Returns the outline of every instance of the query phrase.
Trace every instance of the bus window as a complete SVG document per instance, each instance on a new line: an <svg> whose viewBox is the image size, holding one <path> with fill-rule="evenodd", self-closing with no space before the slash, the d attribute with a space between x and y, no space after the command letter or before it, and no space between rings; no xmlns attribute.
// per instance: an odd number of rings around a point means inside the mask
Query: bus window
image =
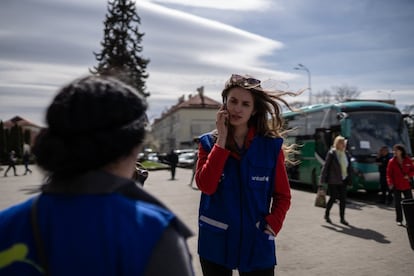
<svg viewBox="0 0 414 276"><path fill-rule="evenodd" d="M330 148L331 142L331 131L328 129L320 128L315 130L315 151L319 156L321 159L325 159L326 155Z"/></svg>
<svg viewBox="0 0 414 276"><path fill-rule="evenodd" d="M350 150L354 156L374 155L377 153L378 149L385 145L391 147L397 143L406 143L405 139L406 135L401 127L400 120L401 122L401 114L397 113L371 112L367 113L355 112L351 112L349 118L352 122L353 129L349 141Z"/></svg>

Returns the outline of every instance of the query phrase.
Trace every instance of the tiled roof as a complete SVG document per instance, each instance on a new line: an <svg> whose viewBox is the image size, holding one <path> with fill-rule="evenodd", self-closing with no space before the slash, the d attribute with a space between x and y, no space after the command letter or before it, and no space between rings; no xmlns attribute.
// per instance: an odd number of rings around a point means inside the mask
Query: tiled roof
<svg viewBox="0 0 414 276"><path fill-rule="evenodd" d="M190 96L188 100L180 102L175 106L180 108L193 107L198 107L196 108L205 107L209 107L216 108L220 106L220 103L210 98L205 96L201 97L201 96L197 94L198 95Z"/></svg>
<svg viewBox="0 0 414 276"><path fill-rule="evenodd" d="M3 122L5 128L9 128L15 125L16 124L23 127L25 126L30 127L41 128L41 127L19 116L16 116L8 120Z"/></svg>
<svg viewBox="0 0 414 276"><path fill-rule="evenodd" d="M155 118L155 122L162 119L166 117L170 114L180 109L197 109L201 108L210 109L217 109L220 107L221 103L217 101L206 96L201 96L198 94L194 95L190 95L188 99L184 101L184 96L183 96L179 99L178 103L174 105L162 114L160 118L156 119Z"/></svg>

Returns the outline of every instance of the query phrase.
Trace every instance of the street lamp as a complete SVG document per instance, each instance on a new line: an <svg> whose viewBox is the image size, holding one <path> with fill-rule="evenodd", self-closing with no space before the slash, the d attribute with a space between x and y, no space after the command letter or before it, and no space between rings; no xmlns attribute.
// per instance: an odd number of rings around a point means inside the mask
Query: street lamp
<svg viewBox="0 0 414 276"><path fill-rule="evenodd" d="M312 103L312 97L311 80L311 75L310 71L307 67L302 64L299 63L296 67L293 68L296 70L303 70L307 72L308 76L308 81L309 97L309 105L313 104Z"/></svg>
<svg viewBox="0 0 414 276"><path fill-rule="evenodd" d="M378 90L377 93L387 93L388 95L388 99L391 99L391 95L394 91L395 93L395 90L391 90L387 92L388 91L384 91Z"/></svg>

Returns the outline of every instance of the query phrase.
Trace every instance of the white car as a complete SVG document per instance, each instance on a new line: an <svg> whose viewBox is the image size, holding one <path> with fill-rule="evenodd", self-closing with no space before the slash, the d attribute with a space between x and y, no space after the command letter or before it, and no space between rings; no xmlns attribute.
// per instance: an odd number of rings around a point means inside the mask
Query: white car
<svg viewBox="0 0 414 276"><path fill-rule="evenodd" d="M194 151L192 152L187 152L179 154L178 162L178 166L183 167L191 167L194 165L195 159L195 153Z"/></svg>
<svg viewBox="0 0 414 276"><path fill-rule="evenodd" d="M147 157L147 160L155 162L159 162L158 154L156 153L149 153Z"/></svg>

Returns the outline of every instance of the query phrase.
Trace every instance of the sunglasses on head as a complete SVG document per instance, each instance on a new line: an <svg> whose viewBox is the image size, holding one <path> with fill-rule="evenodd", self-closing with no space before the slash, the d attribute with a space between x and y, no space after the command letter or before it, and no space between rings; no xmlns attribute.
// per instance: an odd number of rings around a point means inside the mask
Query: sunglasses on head
<svg viewBox="0 0 414 276"><path fill-rule="evenodd" d="M236 74L232 74L229 80L227 81L225 85L225 89L226 89L233 86L239 86L243 88L250 89L260 87L261 81L257 79L248 76L244 76Z"/></svg>

